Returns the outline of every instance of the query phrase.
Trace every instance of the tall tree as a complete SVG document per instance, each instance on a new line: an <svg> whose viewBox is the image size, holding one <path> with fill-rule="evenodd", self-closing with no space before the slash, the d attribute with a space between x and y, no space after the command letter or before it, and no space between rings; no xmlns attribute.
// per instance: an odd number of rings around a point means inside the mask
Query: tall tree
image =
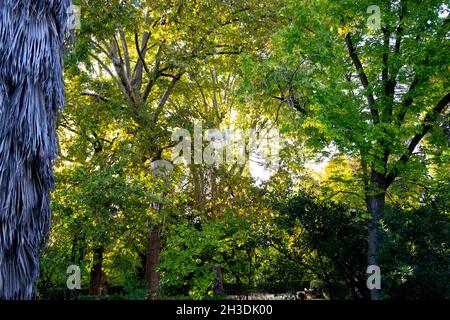
<svg viewBox="0 0 450 320"><path fill-rule="evenodd" d="M40 250L48 238L51 214L50 203L50 192L53 187L52 160L56 157L56 147L55 118L64 104L64 95L62 69L63 46L68 27L68 9L71 4L71 0L20 0L16 1L2 0L0 6L0 175L0 299L30 299L33 295L35 283L39 274L39 262Z"/></svg>
<svg viewBox="0 0 450 320"><path fill-rule="evenodd" d="M219 57L239 54L246 50L254 50L262 44L257 41L261 31L255 32L255 23L265 19L269 20L274 14L274 4L278 1L268 1L261 4L253 1L198 1L194 4L187 1L119 1L95 0L86 5L83 11L84 25L77 45L79 57L84 57L87 65L101 71L120 91L120 96L112 97L112 91L107 89L94 91L88 90L84 93L95 99L118 102L121 110L120 116L132 123L127 133L133 137L134 155L129 164L142 172L147 171L150 163L161 159L164 151L171 144L169 131L164 128L170 126L174 107L171 102L181 83L190 77L193 70L205 68L209 60ZM148 221L153 229L149 231L147 257L147 277L148 287L152 293L157 293L159 286L157 267L160 252L161 232L158 221ZM106 8L101 12L97 11L99 7Z"/></svg>
<svg viewBox="0 0 450 320"><path fill-rule="evenodd" d="M366 207L371 216L368 225L368 265L378 265L379 224L384 215L387 191L401 177L407 175L410 169L426 163L422 146L427 137L444 130L443 118L447 116L450 99L448 71L449 34L448 1L384 1L377 7L370 1L332 1L293 1L288 6L286 15L290 17L291 23L278 34L273 43L269 54L273 58L262 62L270 70L281 70L285 76L281 78L268 78L266 72L257 91L268 90L271 96L288 104L302 114L302 127L315 142L314 146L322 148L333 144L340 152L360 159L360 176L364 182ZM370 292L373 299L379 299L381 291L375 289ZM261 75L262 67L254 72Z"/></svg>

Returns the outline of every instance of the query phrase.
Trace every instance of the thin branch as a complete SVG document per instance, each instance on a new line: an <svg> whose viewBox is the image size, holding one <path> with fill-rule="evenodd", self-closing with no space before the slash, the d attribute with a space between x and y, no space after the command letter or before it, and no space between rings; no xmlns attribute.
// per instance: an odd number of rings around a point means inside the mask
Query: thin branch
<svg viewBox="0 0 450 320"><path fill-rule="evenodd" d="M330 196L323 200L326 201L327 201L331 199L339 194L350 194L358 197L364 201L365 203L365 198L357 193L356 192L346 191L338 191L334 193Z"/></svg>
<svg viewBox="0 0 450 320"><path fill-rule="evenodd" d="M111 101L107 98L102 96L97 93L93 92L84 92L80 95L85 96L90 96L100 100L104 102L108 102Z"/></svg>
<svg viewBox="0 0 450 320"><path fill-rule="evenodd" d="M157 107L153 116L153 124L155 124L158 122L159 116L167 102L169 97L172 93L174 89L177 82L181 79L182 73L179 73L178 76L173 79L172 79L171 83L167 88L162 97Z"/></svg>
<svg viewBox="0 0 450 320"><path fill-rule="evenodd" d="M397 117L397 126L400 128L405 118L409 108L412 104L414 101L413 97L411 96L413 92L419 83L419 80L417 76L413 79L413 80L408 91L406 95L406 99L403 102L399 113Z"/></svg>
<svg viewBox="0 0 450 320"><path fill-rule="evenodd" d="M372 115L375 124L379 124L379 115L378 111L375 107L375 99L372 93L369 92L369 82L367 76L365 72L362 64L357 53L351 38L350 34L348 33L345 38L346 43L350 57L356 69L361 82L366 92L366 95L370 111Z"/></svg>
<svg viewBox="0 0 450 320"><path fill-rule="evenodd" d="M126 69L128 79L129 78L131 78L131 67L129 55L128 47L125 35L121 27L119 25L118 30L118 32L121 40L123 52L124 52L124 58Z"/></svg>
<svg viewBox="0 0 450 320"><path fill-rule="evenodd" d="M92 53L89 53L90 56L99 63L102 68L117 82L119 83L119 82L117 78L108 66L96 55Z"/></svg>
<svg viewBox="0 0 450 320"><path fill-rule="evenodd" d="M139 34L135 33L135 44L139 59L140 62L145 70L147 74L150 74L150 71L145 61L144 55L143 54L140 48L139 43L138 35Z"/></svg>

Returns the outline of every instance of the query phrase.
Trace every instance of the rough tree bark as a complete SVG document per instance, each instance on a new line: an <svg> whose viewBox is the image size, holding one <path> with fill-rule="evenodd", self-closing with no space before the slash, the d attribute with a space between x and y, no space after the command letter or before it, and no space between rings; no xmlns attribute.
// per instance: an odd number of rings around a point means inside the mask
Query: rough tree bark
<svg viewBox="0 0 450 320"><path fill-rule="evenodd" d="M63 65L62 61L65 37L68 31L68 13L72 0L2 0L0 6L0 299L29 299L33 297L35 284L39 275L39 264L40 250L48 239L51 219L50 192L54 187L52 163L57 153L55 120L59 111L64 105Z"/></svg>
<svg viewBox="0 0 450 320"><path fill-rule="evenodd" d="M157 225L152 231L148 239L147 251L146 258L146 275L145 275L147 287L150 292L149 299L154 300L159 299L159 292L160 274L157 268L160 264L161 244L161 228Z"/></svg>

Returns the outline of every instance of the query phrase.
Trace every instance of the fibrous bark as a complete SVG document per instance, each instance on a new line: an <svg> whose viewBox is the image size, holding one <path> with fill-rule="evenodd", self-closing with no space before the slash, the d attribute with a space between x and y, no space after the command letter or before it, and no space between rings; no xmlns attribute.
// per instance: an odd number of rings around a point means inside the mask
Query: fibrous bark
<svg viewBox="0 0 450 320"><path fill-rule="evenodd" d="M52 163L57 151L55 124L57 114L64 104L64 93L62 71L63 65L62 60L64 40L68 29L68 14L72 0L0 0L0 299L32 299L35 283L39 274L39 254L49 235L51 214L50 203L50 192L54 186L52 170Z"/></svg>

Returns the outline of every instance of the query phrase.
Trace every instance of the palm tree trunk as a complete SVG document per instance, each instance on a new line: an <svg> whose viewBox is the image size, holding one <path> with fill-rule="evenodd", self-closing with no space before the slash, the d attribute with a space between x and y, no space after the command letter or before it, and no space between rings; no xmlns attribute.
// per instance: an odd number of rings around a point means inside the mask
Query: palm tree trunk
<svg viewBox="0 0 450 320"><path fill-rule="evenodd" d="M55 121L58 112L64 105L64 93L62 71L63 66L62 61L64 41L68 26L68 8L72 4L72 0L2 0L0 7L0 242L0 299L32 299L34 292L34 287L39 274L39 262L40 250L49 237L51 212L50 203L50 193L54 185L51 166L57 152Z"/></svg>

